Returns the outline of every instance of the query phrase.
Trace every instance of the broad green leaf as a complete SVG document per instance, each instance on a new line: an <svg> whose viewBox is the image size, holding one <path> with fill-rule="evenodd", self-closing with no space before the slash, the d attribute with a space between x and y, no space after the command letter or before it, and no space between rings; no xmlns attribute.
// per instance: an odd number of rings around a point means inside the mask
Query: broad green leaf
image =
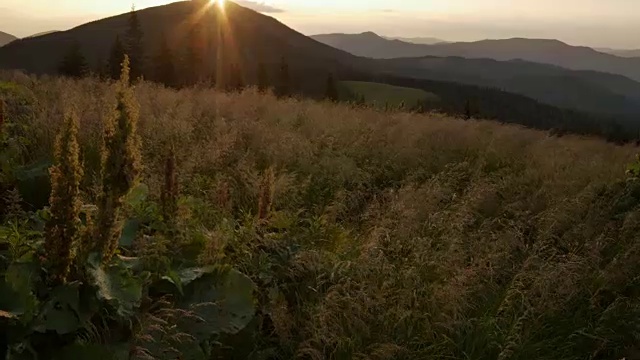
<svg viewBox="0 0 640 360"><path fill-rule="evenodd" d="M179 274L174 271L170 271L167 275L162 277L161 280L169 283L175 286L175 287L178 291L180 295L183 295L182 281L179 275Z"/></svg>
<svg viewBox="0 0 640 360"><path fill-rule="evenodd" d="M50 189L50 182L49 169L52 164L50 161L46 160L22 168L16 172L17 186L24 201L35 208L41 208L47 205L49 201Z"/></svg>
<svg viewBox="0 0 640 360"><path fill-rule="evenodd" d="M128 248L132 246L137 234L141 222L137 219L130 219L126 221L126 222L123 228L119 242L119 245L122 247Z"/></svg>
<svg viewBox="0 0 640 360"><path fill-rule="evenodd" d="M4 275L4 279L0 278L0 310L19 318L21 322L25 323L31 320L35 315L38 308L38 301L33 292L33 278L38 275L35 273L36 265L28 263L15 263L7 268Z"/></svg>
<svg viewBox="0 0 640 360"><path fill-rule="evenodd" d="M200 341L205 341L218 334L235 334L242 330L253 318L255 311L253 294L255 286L248 277L234 269L223 273L216 271L202 274L203 270L192 269L191 274L200 274L196 278L187 284L183 283L185 296L181 304L184 309L190 311L195 317L185 317L181 319L179 324L182 329L194 336Z"/></svg>
<svg viewBox="0 0 640 360"><path fill-rule="evenodd" d="M160 279L161 280L153 285L154 289L160 293L165 294L184 295L183 287L188 285L194 281L208 274L218 273L223 274L225 270L223 267L217 266L209 266L207 267L201 267L189 268L178 271L171 271Z"/></svg>
<svg viewBox="0 0 640 360"><path fill-rule="evenodd" d="M139 307L142 296L142 283L144 279L140 276L133 273L131 266L134 258L121 258L117 257L113 264L109 265L100 265L96 260L96 255L91 255L90 264L88 271L93 281L93 285L97 287L97 294L98 298L112 305L120 316L129 316L133 314L135 309Z"/></svg>
<svg viewBox="0 0 640 360"><path fill-rule="evenodd" d="M139 184L134 188L130 190L125 199L125 201L129 206L133 207L137 207L144 202L147 198L149 193L149 189L147 185L143 184Z"/></svg>
<svg viewBox="0 0 640 360"><path fill-rule="evenodd" d="M185 286L202 277L209 274L213 274L217 272L222 272L222 269L220 267L212 266L203 267L191 268L185 269L178 272L178 276L182 285Z"/></svg>
<svg viewBox="0 0 640 360"><path fill-rule="evenodd" d="M35 330L39 332L54 331L61 335L72 333L80 328L79 307L79 283L71 283L73 284L62 285L53 289L50 294L50 299L44 305L41 312L38 317Z"/></svg>
<svg viewBox="0 0 640 360"><path fill-rule="evenodd" d="M118 263L118 265L122 267L130 270L135 272L138 271L142 271L143 267L143 265L141 259L137 257L127 257L119 255L116 256Z"/></svg>
<svg viewBox="0 0 640 360"><path fill-rule="evenodd" d="M128 348L128 344L116 345L112 346L97 344L72 344L61 350L58 354L54 354L53 359L58 360L78 359L79 360L85 359L98 360L129 360Z"/></svg>

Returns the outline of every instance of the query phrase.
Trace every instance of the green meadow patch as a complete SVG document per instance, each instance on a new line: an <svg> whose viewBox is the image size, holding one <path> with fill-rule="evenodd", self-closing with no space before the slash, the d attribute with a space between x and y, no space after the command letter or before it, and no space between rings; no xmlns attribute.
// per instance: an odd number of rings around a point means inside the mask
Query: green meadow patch
<svg viewBox="0 0 640 360"><path fill-rule="evenodd" d="M341 84L343 93L350 94L357 100L364 98L364 102L369 105L380 107L398 107L404 104L406 107L412 107L425 102L435 102L439 101L438 95L419 89L395 86L381 83L353 81L344 81L339 84Z"/></svg>

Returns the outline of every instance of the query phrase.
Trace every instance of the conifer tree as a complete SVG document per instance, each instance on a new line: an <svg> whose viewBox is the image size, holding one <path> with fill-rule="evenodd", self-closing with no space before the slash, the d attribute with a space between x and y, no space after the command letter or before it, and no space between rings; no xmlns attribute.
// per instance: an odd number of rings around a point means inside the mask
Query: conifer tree
<svg viewBox="0 0 640 360"><path fill-rule="evenodd" d="M203 30L202 30L200 22L195 22L191 27L189 31L188 38L185 71L187 78L188 84L192 85L202 81L204 74L205 43Z"/></svg>
<svg viewBox="0 0 640 360"><path fill-rule="evenodd" d="M270 87L269 83L269 79L267 69L264 63L260 62L258 65L257 74L257 82L258 88L260 92L266 92Z"/></svg>
<svg viewBox="0 0 640 360"><path fill-rule="evenodd" d="M327 78L326 90L325 95L325 99L329 100L334 102L339 100L339 96L337 88L336 82L332 74L329 74Z"/></svg>
<svg viewBox="0 0 640 360"><path fill-rule="evenodd" d="M128 22L128 28L126 34L126 53L129 57L130 61L130 81L134 81L144 75L145 59L143 38L144 36L138 16L137 11L132 6Z"/></svg>
<svg viewBox="0 0 640 360"><path fill-rule="evenodd" d="M283 97L290 96L291 92L291 80L289 70L289 66L284 57L282 57L280 66L279 71L279 78L277 91L277 95Z"/></svg>
<svg viewBox="0 0 640 360"><path fill-rule="evenodd" d="M105 262L109 261L116 251L122 227L120 213L124 197L136 183L140 172L140 142L136 132L138 116L138 111L130 85L129 59L126 55L122 67L122 74L117 86L117 105L115 113L111 118L107 120L102 148L102 189L100 198L98 202L98 214L95 237L97 241L96 247Z"/></svg>
<svg viewBox="0 0 640 360"><path fill-rule="evenodd" d="M177 78L173 54L166 38L163 33L159 49L155 57L154 62L155 67L154 72L154 80L170 87L177 86Z"/></svg>
<svg viewBox="0 0 640 360"><path fill-rule="evenodd" d="M228 86L227 90L232 91L237 91L241 90L244 86L244 81L241 68L238 64L231 64L229 71Z"/></svg>
<svg viewBox="0 0 640 360"><path fill-rule="evenodd" d="M78 78L87 75L89 68L86 60L82 52L81 46L78 42L74 42L69 48L66 55L65 55L60 64L58 70L61 75Z"/></svg>
<svg viewBox="0 0 640 360"><path fill-rule="evenodd" d="M45 232L46 236L45 243L45 248L49 270L50 280L55 283L61 283L65 282L75 255L75 249L81 234L81 222L79 217L81 205L79 187L83 172L80 162L79 153L79 145L77 140L78 126L78 119L73 115L68 115L63 128L56 141L55 150L55 164L50 171L51 177L50 218L46 225Z"/></svg>
<svg viewBox="0 0 640 360"><path fill-rule="evenodd" d="M108 70L108 63L103 60L99 60L95 67L94 66L93 72L99 79L103 80L107 78Z"/></svg>
<svg viewBox="0 0 640 360"><path fill-rule="evenodd" d="M464 112L465 119L468 120L472 118L472 113L471 104L470 100L467 99L465 103Z"/></svg>
<svg viewBox="0 0 640 360"><path fill-rule="evenodd" d="M121 68L125 55L125 49L119 35L117 35L112 45L108 62L108 77L115 80L119 79L121 72Z"/></svg>

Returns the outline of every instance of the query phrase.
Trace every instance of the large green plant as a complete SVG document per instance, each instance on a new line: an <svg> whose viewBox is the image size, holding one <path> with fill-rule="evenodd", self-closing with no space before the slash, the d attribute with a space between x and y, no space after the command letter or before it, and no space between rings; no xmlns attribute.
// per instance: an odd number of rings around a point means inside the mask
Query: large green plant
<svg viewBox="0 0 640 360"><path fill-rule="evenodd" d="M69 116L60 134L55 153L55 165L51 170L52 189L49 207L36 213L15 216L0 226L0 338L7 338L7 349L0 348L0 358L15 359L130 359L144 355L159 359L208 359L218 336L238 333L252 320L255 311L253 294L256 288L250 279L234 269L218 266L171 269L171 262L165 267L148 267L144 257L126 257L117 253L118 244L131 246L139 236L144 218L124 222L123 208L158 209L159 205L147 205L148 188L138 184L140 144L136 135L134 101L127 77L127 62L125 58L122 81L117 85L119 93L116 121L107 125L103 158L102 196L98 205L82 204L80 185L83 171L78 152L78 123L74 116ZM165 225L149 227L147 237L161 236L162 229L174 227ZM161 320L171 313L176 324ZM96 211L98 222L93 226L91 214ZM128 254L136 251L122 250Z"/></svg>

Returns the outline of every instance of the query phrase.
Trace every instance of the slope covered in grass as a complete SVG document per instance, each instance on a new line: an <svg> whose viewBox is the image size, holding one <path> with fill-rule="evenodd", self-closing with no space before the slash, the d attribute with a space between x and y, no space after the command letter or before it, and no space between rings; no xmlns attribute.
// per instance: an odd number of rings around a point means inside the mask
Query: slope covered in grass
<svg viewBox="0 0 640 360"><path fill-rule="evenodd" d="M345 91L359 99L364 98L366 104L384 108L386 106L391 106L396 107L403 105L410 107L419 104L421 105L427 102L432 103L437 103L438 99L437 95L428 92L424 90L390 85L380 83L353 81L342 81L340 83Z"/></svg>
<svg viewBox="0 0 640 360"><path fill-rule="evenodd" d="M551 138L547 133L484 121L467 121L439 116L381 112L371 109L311 101L283 100L249 91L228 95L207 89L168 90L151 84L138 84L134 90L140 106L139 130L144 168L141 181L150 189L149 199L127 210L128 216L153 217L165 178L166 154L174 148L180 195L177 221L184 235L171 241L185 245L170 254L148 241L150 223L135 235L136 255L146 258L168 257L174 270L194 261L203 265L229 264L250 277L256 286L256 316L238 335L214 338L211 358L240 359L593 359L637 359L640 321L640 184L626 179L625 170L637 149L620 147L595 139L573 137ZM1 78L24 88L18 101L14 92L0 93L8 105L8 118L20 118L26 139L21 166L50 158L54 135L60 128L65 111L74 109L80 119L80 154L86 166L82 184L84 202L95 200L102 118L111 112L116 97L112 86L92 80L32 79L6 74Z"/></svg>

